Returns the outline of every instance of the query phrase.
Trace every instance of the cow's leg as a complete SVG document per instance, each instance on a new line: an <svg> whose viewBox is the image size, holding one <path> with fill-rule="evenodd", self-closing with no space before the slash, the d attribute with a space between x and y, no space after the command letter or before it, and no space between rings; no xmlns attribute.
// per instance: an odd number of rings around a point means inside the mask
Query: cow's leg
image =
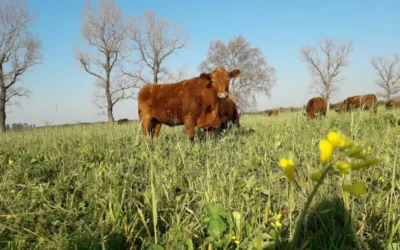
<svg viewBox="0 0 400 250"><path fill-rule="evenodd" d="M208 128L204 130L205 134L206 141L209 141L211 138L213 131L213 129L212 128Z"/></svg>
<svg viewBox="0 0 400 250"><path fill-rule="evenodd" d="M143 136L146 136L151 134L152 126L151 127L152 123L152 117L150 116L145 116L147 117L143 117L141 125L142 125L142 130Z"/></svg>
<svg viewBox="0 0 400 250"><path fill-rule="evenodd" d="M187 136L188 136L191 141L195 140L194 139L194 131L195 125L192 117L187 117L184 122L185 128L185 132Z"/></svg>
<svg viewBox="0 0 400 250"><path fill-rule="evenodd" d="M236 114L235 121L236 126L239 128L240 126L240 118L239 114Z"/></svg>
<svg viewBox="0 0 400 250"><path fill-rule="evenodd" d="M162 124L160 122L156 121L157 122L153 122L152 126L154 126L154 135L153 133L154 138L158 138L159 136L159 134L161 127Z"/></svg>
<svg viewBox="0 0 400 250"><path fill-rule="evenodd" d="M376 113L377 115L377 105L375 105L373 109L375 115Z"/></svg>

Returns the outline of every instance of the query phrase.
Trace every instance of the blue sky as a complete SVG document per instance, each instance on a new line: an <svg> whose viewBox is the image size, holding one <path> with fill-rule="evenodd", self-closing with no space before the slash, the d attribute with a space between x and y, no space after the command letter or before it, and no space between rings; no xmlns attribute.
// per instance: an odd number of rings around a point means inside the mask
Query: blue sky
<svg viewBox="0 0 400 250"><path fill-rule="evenodd" d="M188 65L190 78L198 74L197 68L206 55L211 40L222 40L227 42L235 36L242 35L254 46L261 48L269 63L276 68L279 79L272 91L272 97L268 98L262 95L257 96L257 109L261 110L283 106L299 106L305 104L312 95L307 87L311 80L306 65L298 59L301 46L314 45L316 41L328 36L340 40L351 39L354 43L354 51L349 60L351 65L343 71L346 79L340 86L340 91L333 96L333 101L339 101L350 95L378 92L378 88L374 84L377 75L370 63L371 56L390 56L395 52L400 52L399 14L400 2L396 1L303 1L181 1L177 0L161 1L148 0L144 1L118 0L126 15L138 15L147 10L153 10L160 16L182 25L190 35L189 47L170 58L167 63L173 67ZM20 107L9 107L7 117L7 123L24 122L42 125L44 121L50 121L56 124L82 122L106 121L106 116L98 116L98 111L92 103L93 85L94 78L85 72L74 58L74 48L83 43L79 33L81 26L80 17L85 5L85 0L56 1L52 0L28 0L29 10L36 15L36 21L32 27L43 43L44 63L31 68L23 77L23 85L32 91L32 96L27 99L20 99ZM137 118L137 101L125 101L115 106L115 118Z"/></svg>

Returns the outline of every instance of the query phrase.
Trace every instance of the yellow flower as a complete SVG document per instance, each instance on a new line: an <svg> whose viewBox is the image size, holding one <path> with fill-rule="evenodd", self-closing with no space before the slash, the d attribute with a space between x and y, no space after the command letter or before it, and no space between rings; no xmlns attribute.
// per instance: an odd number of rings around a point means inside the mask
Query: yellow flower
<svg viewBox="0 0 400 250"><path fill-rule="evenodd" d="M274 222L272 222L271 225L275 228L281 228L282 226L282 224L278 221Z"/></svg>
<svg viewBox="0 0 400 250"><path fill-rule="evenodd" d="M341 174L349 174L350 172L351 167L352 167L350 163L343 162L339 162L339 161L335 163L335 167L338 169Z"/></svg>
<svg viewBox="0 0 400 250"><path fill-rule="evenodd" d="M8 164L9 162L9 165L11 165L13 164L13 160L9 160Z"/></svg>
<svg viewBox="0 0 400 250"><path fill-rule="evenodd" d="M382 177L378 177L380 178L378 179L380 182L384 182L386 180Z"/></svg>
<svg viewBox="0 0 400 250"><path fill-rule="evenodd" d="M365 182L361 182L361 183L350 184L350 185L343 184L342 187L344 191L354 194L360 194L358 195L366 194L366 184Z"/></svg>
<svg viewBox="0 0 400 250"><path fill-rule="evenodd" d="M241 241L237 240L233 242L238 245L241 243L239 242Z"/></svg>
<svg viewBox="0 0 400 250"><path fill-rule="evenodd" d="M321 153L320 158L321 162L324 163L328 163L331 159L333 152L334 148L332 144L327 140L321 140L319 144L319 148Z"/></svg>
<svg viewBox="0 0 400 250"><path fill-rule="evenodd" d="M336 132L329 132L327 136L327 140L335 147L342 147L346 146L346 141L345 139L340 133Z"/></svg>
<svg viewBox="0 0 400 250"><path fill-rule="evenodd" d="M314 171L311 175L310 178L314 181L319 181L321 179L322 175L321 171L320 170L316 170L318 171Z"/></svg>
<svg viewBox="0 0 400 250"><path fill-rule="evenodd" d="M289 158L291 159L282 158L279 163L280 167L283 168L285 174L287 178L291 181L293 181L294 177L294 164L293 159Z"/></svg>
<svg viewBox="0 0 400 250"><path fill-rule="evenodd" d="M275 215L275 219L278 221L281 219L282 215L283 214L279 213Z"/></svg>
<svg viewBox="0 0 400 250"><path fill-rule="evenodd" d="M231 238L233 239L231 240L236 240L236 236L233 235Z"/></svg>

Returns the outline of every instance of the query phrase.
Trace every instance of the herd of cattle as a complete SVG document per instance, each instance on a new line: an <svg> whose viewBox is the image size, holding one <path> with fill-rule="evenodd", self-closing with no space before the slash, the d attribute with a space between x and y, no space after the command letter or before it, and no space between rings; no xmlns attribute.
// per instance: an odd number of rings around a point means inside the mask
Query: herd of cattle
<svg viewBox="0 0 400 250"><path fill-rule="evenodd" d="M211 136L213 131L219 129L226 129L229 122L240 127L239 121L240 117L236 104L228 96L230 80L237 77L241 73L239 69L235 69L229 72L218 66L213 72L200 74L200 76L174 83L162 84L152 84L143 86L138 95L138 111L144 137L148 135L152 138L158 138L162 123L171 126L184 125L186 134L192 140L194 139L194 127L203 128L207 139ZM341 114L348 111L359 108L366 110L373 110L376 114L378 104L377 97L373 94L350 96L343 101L335 111ZM305 115L312 120L319 116L325 116L327 112L327 103L325 99L320 97L314 97L308 101ZM385 103L386 109L400 108L400 101L391 100ZM269 116L275 116L279 114L279 109L273 110L265 110L264 113ZM126 119L120 119L118 125L129 121Z"/></svg>

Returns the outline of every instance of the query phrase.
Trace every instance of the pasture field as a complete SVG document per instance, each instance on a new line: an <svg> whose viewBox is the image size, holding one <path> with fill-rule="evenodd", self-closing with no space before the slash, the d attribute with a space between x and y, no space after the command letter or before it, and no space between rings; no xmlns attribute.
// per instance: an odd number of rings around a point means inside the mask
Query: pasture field
<svg viewBox="0 0 400 250"><path fill-rule="evenodd" d="M276 117L257 115L242 115L240 128L234 128L208 142L201 141L202 133L198 130L193 144L188 141L181 126L172 128L163 125L159 140L142 139L139 123L86 125L63 128L47 128L7 133L0 136L0 249L275 249L283 249L293 235L297 219L314 184L310 177L310 172L321 168L318 143L330 131L338 131L366 148L366 154L380 158L379 165L341 177L337 171L332 171L318 191L300 234L300 241L305 249L383 249L391 243L400 244L400 199L399 162L400 127L392 124L400 115L399 111L388 111L381 107L376 115L370 112L357 112L340 116L331 111L325 119L308 121L301 113L282 113ZM366 181L368 194L354 195L342 192L341 182ZM288 182L278 164L281 158L292 156L296 171L293 184ZM344 209L344 199L351 209ZM394 245L385 249L396 249Z"/></svg>

